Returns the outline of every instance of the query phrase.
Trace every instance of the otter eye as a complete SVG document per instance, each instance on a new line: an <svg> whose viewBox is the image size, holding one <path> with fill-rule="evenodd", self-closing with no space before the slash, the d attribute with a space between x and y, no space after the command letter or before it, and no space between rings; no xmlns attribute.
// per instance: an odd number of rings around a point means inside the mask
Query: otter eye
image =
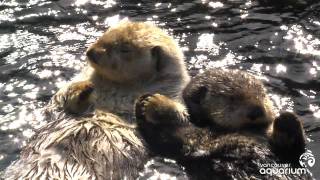
<svg viewBox="0 0 320 180"><path fill-rule="evenodd" d="M237 103L235 102L240 102L245 99L244 98L244 97L240 95L231 95L233 96L229 96L229 100L232 102Z"/></svg>
<svg viewBox="0 0 320 180"><path fill-rule="evenodd" d="M252 120L256 120L256 119L264 116L265 114L263 108L262 108L259 106L253 106L252 108L251 106L249 113L247 115L248 118Z"/></svg>
<svg viewBox="0 0 320 180"><path fill-rule="evenodd" d="M103 47L103 49L108 50L110 49L110 45L109 44L105 44L101 47Z"/></svg>
<svg viewBox="0 0 320 180"><path fill-rule="evenodd" d="M232 96L231 97L230 95L229 100L232 102L236 101L236 97Z"/></svg>
<svg viewBox="0 0 320 180"><path fill-rule="evenodd" d="M123 53L127 53L131 52L131 48L128 46L124 46L120 47L120 52Z"/></svg>

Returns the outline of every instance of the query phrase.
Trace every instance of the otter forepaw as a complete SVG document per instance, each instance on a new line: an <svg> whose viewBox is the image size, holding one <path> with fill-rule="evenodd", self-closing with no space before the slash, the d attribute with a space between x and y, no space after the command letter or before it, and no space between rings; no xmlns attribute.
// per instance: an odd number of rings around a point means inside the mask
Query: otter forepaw
<svg viewBox="0 0 320 180"><path fill-rule="evenodd" d="M135 104L135 115L137 120L142 121L146 121L145 114L145 109L146 103L145 105L146 99L149 99L147 98L153 95L150 94L146 94L138 98Z"/></svg>
<svg viewBox="0 0 320 180"><path fill-rule="evenodd" d="M156 124L172 124L185 121L188 119L188 115L186 110L184 106L181 104L172 100L165 96L164 95L156 94L150 95L152 94L147 94L142 96L137 100L136 107L136 118L140 121L145 121L149 123Z"/></svg>
<svg viewBox="0 0 320 180"><path fill-rule="evenodd" d="M285 156L285 159L297 159L305 150L306 142L305 144L305 139L304 130L300 120L294 113L286 112L280 114L280 116L276 118L273 124L273 130L271 136L271 144L276 152L280 153L283 156Z"/></svg>
<svg viewBox="0 0 320 180"><path fill-rule="evenodd" d="M94 91L94 87L92 83L88 81L80 81L82 82L77 82L72 84L64 90L58 92L53 98L54 103L58 105L59 107L68 112L74 114L82 114L92 108L95 102L96 97L95 96Z"/></svg>

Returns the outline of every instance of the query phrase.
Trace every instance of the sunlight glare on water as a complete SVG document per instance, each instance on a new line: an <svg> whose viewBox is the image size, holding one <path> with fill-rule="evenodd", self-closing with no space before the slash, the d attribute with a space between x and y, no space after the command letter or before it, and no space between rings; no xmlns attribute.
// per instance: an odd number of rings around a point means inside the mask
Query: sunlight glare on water
<svg viewBox="0 0 320 180"><path fill-rule="evenodd" d="M208 5L213 8L219 8L224 6L223 3L222 3L218 1L216 2L209 2ZM202 2L204 2L203 0Z"/></svg>
<svg viewBox="0 0 320 180"><path fill-rule="evenodd" d="M101 1L97 0L76 0L74 3L75 6L82 6L88 3L96 5L103 6L105 8L111 7L116 4L116 2L112 0Z"/></svg>
<svg viewBox="0 0 320 180"><path fill-rule="evenodd" d="M214 34L210 34L204 33L205 34L201 34L199 37L195 51L205 51L211 53L209 54L217 55L219 52L219 46L215 44L214 43Z"/></svg>
<svg viewBox="0 0 320 180"><path fill-rule="evenodd" d="M310 106L309 107L312 112L314 112L314 114L313 114L316 118L320 118L320 107L319 106L310 104Z"/></svg>
<svg viewBox="0 0 320 180"><path fill-rule="evenodd" d="M288 40L293 41L294 45L294 47L298 53L305 54L320 56L320 52L319 48L320 44L320 40L318 38L312 37L314 36L310 34L306 34L303 30L303 28L299 25L292 25L294 26L290 27L288 31L286 36L284 36L284 39Z"/></svg>
<svg viewBox="0 0 320 180"><path fill-rule="evenodd" d="M118 15L114 15L116 16L109 17L105 19L104 24L109 25L107 26L111 26L115 25L120 22L120 16ZM121 20L125 20L127 19L123 19Z"/></svg>

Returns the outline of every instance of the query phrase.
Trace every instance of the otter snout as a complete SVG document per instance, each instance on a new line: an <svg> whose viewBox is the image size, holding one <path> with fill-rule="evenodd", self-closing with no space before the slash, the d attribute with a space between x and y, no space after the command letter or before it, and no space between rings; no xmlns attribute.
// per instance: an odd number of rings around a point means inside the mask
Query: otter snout
<svg viewBox="0 0 320 180"><path fill-rule="evenodd" d="M259 118L264 116L265 114L265 113L262 107L258 106L253 106L255 107L250 108L250 110L248 114L247 113L247 117L251 120L255 120Z"/></svg>

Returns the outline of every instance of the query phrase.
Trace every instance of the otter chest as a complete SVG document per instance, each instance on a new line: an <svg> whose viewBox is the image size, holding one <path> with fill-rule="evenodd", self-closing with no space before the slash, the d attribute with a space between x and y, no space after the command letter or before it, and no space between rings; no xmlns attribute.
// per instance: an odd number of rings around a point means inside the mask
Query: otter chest
<svg viewBox="0 0 320 180"><path fill-rule="evenodd" d="M99 88L96 93L97 93L97 108L106 112L110 112L118 115L127 117L132 118L133 114L134 104L135 100L144 92L138 90L126 88L112 87L106 87L104 88Z"/></svg>

